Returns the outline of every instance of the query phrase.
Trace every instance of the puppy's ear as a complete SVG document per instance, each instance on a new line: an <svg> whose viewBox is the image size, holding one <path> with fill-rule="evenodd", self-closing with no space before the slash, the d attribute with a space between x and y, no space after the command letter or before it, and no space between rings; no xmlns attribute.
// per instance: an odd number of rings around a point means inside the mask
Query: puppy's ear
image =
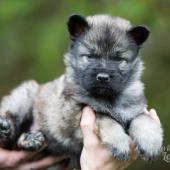
<svg viewBox="0 0 170 170"><path fill-rule="evenodd" d="M128 35L134 40L137 45L140 45L146 41L148 37L150 32L148 28L145 26L136 26L132 27L128 32Z"/></svg>
<svg viewBox="0 0 170 170"><path fill-rule="evenodd" d="M69 17L67 22L68 30L70 34L71 39L74 40L79 37L84 35L86 31L86 29L87 31L89 27L87 22L85 18L85 17L75 14L76 15L72 15Z"/></svg>

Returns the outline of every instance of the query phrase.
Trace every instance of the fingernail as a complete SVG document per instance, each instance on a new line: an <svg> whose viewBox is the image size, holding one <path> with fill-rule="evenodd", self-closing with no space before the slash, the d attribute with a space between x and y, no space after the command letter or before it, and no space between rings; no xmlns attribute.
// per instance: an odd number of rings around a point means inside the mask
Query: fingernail
<svg viewBox="0 0 170 170"><path fill-rule="evenodd" d="M94 114L91 108L89 107L85 107L83 110L82 118L84 123L86 124L90 124L88 123L92 124L90 123L92 122L96 119L95 118Z"/></svg>
<svg viewBox="0 0 170 170"><path fill-rule="evenodd" d="M83 113L88 112L88 113L93 111L92 110L89 106L87 106L83 108Z"/></svg>
<svg viewBox="0 0 170 170"><path fill-rule="evenodd" d="M152 108L151 110L150 108L150 112L155 113L156 113L156 110Z"/></svg>

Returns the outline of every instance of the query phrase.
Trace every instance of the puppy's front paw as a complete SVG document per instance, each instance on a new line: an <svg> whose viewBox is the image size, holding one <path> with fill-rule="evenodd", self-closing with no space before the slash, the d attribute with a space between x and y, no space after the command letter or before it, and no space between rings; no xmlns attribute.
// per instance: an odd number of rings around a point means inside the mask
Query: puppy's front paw
<svg viewBox="0 0 170 170"><path fill-rule="evenodd" d="M33 132L23 133L20 137L18 141L18 147L25 150L32 151L36 151L43 147L44 143L45 143L45 139L43 134L41 133L43 132L38 131L37 132Z"/></svg>
<svg viewBox="0 0 170 170"><path fill-rule="evenodd" d="M154 152L150 152L152 151L145 149L147 148L142 148L142 146L138 145L137 149L140 156L143 160L147 161L151 161L155 160L160 153L161 152L161 148L157 149L158 150L154 150Z"/></svg>
<svg viewBox="0 0 170 170"><path fill-rule="evenodd" d="M133 121L130 126L130 135L135 141L137 145L138 152L142 159L149 161L151 161L155 159L161 153L161 149L163 141L163 131L159 124L157 124L154 120L149 117L145 115L143 115L133 120Z"/></svg>
<svg viewBox="0 0 170 170"><path fill-rule="evenodd" d="M11 133L11 126L10 122L7 118L0 116L0 140L4 140L9 138Z"/></svg>
<svg viewBox="0 0 170 170"><path fill-rule="evenodd" d="M116 140L115 138L115 142L114 140L113 143L108 145L109 148L113 154L113 156L117 159L122 161L127 160L131 159L130 158L131 151L130 149L129 138L126 134L122 134L122 136L119 136Z"/></svg>
<svg viewBox="0 0 170 170"><path fill-rule="evenodd" d="M156 159L160 154L161 153L162 141L162 137L157 134L157 138L156 136L149 136L146 138L142 138L144 139L138 140L136 141L137 145L138 152L142 159L146 160L147 161L152 161Z"/></svg>
<svg viewBox="0 0 170 170"><path fill-rule="evenodd" d="M131 149L127 148L123 150L119 148L113 147L112 150L113 156L117 159L123 161L131 159L130 158L130 150Z"/></svg>

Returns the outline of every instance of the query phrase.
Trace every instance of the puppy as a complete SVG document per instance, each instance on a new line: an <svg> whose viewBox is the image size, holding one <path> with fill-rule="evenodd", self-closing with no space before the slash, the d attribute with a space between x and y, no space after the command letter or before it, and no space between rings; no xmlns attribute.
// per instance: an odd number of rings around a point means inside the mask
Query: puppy
<svg viewBox="0 0 170 170"><path fill-rule="evenodd" d="M7 96L2 99L0 110L0 141L3 146L11 146L11 142L16 143L19 148L27 150L37 150L41 148L45 141L48 145L47 151L51 154L65 154L69 155L72 162L72 167L79 167L78 163L83 144L82 141L82 134L80 128L81 109L88 104L96 113L97 123L101 140L118 160L128 160L130 156L129 136L135 140L140 156L146 160L151 160L158 156L161 149L163 138L163 130L157 123L144 113L144 110L147 106L144 91L144 86L141 80L141 74L143 70L143 63L139 54L139 50L149 35L149 30L144 26L134 26L128 21L124 19L107 15L98 15L85 17L78 15L71 15L67 23L71 41L70 47L64 58L66 69L64 74L53 81L40 85L34 81L25 82L14 90ZM29 127L34 123L38 128L34 131L30 131Z"/></svg>

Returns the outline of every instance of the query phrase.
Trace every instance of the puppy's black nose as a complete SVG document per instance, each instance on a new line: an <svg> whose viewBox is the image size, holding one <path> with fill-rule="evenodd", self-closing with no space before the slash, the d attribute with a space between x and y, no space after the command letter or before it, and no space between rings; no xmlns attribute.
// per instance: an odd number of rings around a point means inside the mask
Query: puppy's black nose
<svg viewBox="0 0 170 170"><path fill-rule="evenodd" d="M104 82L109 82L110 80L110 76L106 73L99 73L99 75L98 73L96 77L97 81Z"/></svg>

